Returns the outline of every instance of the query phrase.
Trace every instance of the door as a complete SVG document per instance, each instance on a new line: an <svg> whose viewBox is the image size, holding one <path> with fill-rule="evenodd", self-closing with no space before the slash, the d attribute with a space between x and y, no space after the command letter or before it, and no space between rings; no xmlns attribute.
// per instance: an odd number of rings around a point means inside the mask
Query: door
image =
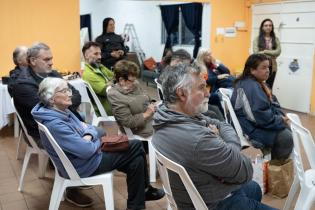
<svg viewBox="0 0 315 210"><path fill-rule="evenodd" d="M277 97L282 107L288 109L308 113L310 112L310 102L312 85L313 71L313 62L315 35L315 1L311 1L293 2L255 5L253 8L253 24L252 39L257 36L261 21L265 18L270 18L274 21L276 35L280 38L281 46L282 50L281 54L277 60L278 64L278 69L273 88L273 92Z"/></svg>

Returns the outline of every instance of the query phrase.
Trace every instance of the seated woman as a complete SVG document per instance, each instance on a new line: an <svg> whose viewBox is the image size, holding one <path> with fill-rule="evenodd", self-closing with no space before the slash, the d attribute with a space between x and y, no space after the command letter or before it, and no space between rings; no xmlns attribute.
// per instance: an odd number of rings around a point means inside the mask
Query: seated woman
<svg viewBox="0 0 315 210"><path fill-rule="evenodd" d="M156 106L153 102L148 95L146 95L140 86L136 79L139 73L139 67L133 62L124 60L120 60L114 67L115 79L115 84L109 90L107 94L108 99L111 104L112 108L112 112L118 123L122 126L130 128L134 134L136 134L145 137L151 136L153 133L152 121L152 117L156 109Z"/></svg>
<svg viewBox="0 0 315 210"><path fill-rule="evenodd" d="M200 49L197 56L195 63L201 69L201 73L204 78L209 86L210 90L211 90L210 93L209 104L215 105L219 107L221 111L223 111L221 107L220 100L220 98L218 94L218 89L221 88L231 88L233 87L233 83L234 77L230 75L230 71L228 68L213 57L210 50L204 49Z"/></svg>
<svg viewBox="0 0 315 210"><path fill-rule="evenodd" d="M123 38L115 33L115 22L113 18L109 17L108 17L103 20L103 30L102 34L98 36L95 40L95 41L101 45L102 56L101 63L109 69L112 69L116 62L125 58L128 51L128 48L124 45L124 41Z"/></svg>
<svg viewBox="0 0 315 210"><path fill-rule="evenodd" d="M270 72L269 67L270 64L267 56L263 54L252 54L247 60L242 75L236 79L234 90L231 101L244 133L248 135L251 139L256 141L267 147L271 147L271 159L285 159L289 157L293 148L293 141L291 132L288 126L288 119L284 114L275 96L272 95L271 91L268 87L265 82L268 78Z"/></svg>
<svg viewBox="0 0 315 210"><path fill-rule="evenodd" d="M80 177L87 177L111 171L116 169L127 174L128 195L127 206L128 209L145 209L145 200L156 200L162 198L164 194L163 190L156 189L149 185L147 173L145 154L140 141L136 140L131 140L127 151L114 153L102 152L100 149L101 143L100 138L105 132L92 126L79 121L71 111L67 108L72 104L71 100L72 92L65 80L58 78L54 78L48 77L41 82L39 86L39 93L40 103L33 107L32 114L35 119L44 124L55 138L60 147L64 151L78 173ZM55 163L62 176L67 177L67 174L64 169L61 162L53 148L50 144L48 139L43 135L41 139L43 145Z"/></svg>

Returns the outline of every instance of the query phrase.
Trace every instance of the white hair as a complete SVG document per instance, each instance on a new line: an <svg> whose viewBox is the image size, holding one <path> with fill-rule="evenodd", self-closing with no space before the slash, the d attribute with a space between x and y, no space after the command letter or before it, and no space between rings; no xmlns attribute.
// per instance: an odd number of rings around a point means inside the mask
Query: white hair
<svg viewBox="0 0 315 210"><path fill-rule="evenodd" d="M167 104L174 104L179 98L176 92L177 89L180 88L187 89L185 90L191 91L191 90L193 83L193 75L195 75L199 76L200 74L200 69L194 66L189 65L185 64L181 64L174 66L170 66L163 72L164 76L162 82L162 86L164 101Z"/></svg>
<svg viewBox="0 0 315 210"><path fill-rule="evenodd" d="M62 84L67 83L64 79L52 77L47 77L40 83L38 93L39 98L40 102L46 105L51 105L50 102L50 100L53 96L57 88L61 86Z"/></svg>

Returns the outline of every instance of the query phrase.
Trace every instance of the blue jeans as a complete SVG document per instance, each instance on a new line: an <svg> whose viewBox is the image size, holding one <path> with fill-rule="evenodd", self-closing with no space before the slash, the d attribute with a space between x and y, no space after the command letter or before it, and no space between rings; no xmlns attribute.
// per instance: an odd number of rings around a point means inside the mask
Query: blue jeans
<svg viewBox="0 0 315 210"><path fill-rule="evenodd" d="M256 182L252 181L250 181L250 182L244 185L238 190L234 191L231 196L225 199L220 202L219 203L215 210L276 210L276 209L261 203L262 193L260 187Z"/></svg>

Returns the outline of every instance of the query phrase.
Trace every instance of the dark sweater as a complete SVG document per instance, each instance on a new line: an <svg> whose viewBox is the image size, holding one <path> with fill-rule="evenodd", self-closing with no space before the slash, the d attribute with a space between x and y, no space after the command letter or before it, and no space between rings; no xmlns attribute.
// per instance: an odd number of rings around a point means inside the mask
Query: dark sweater
<svg viewBox="0 0 315 210"><path fill-rule="evenodd" d="M106 33L97 37L95 41L100 44L101 44L102 58L101 62L104 65L109 69L110 69L114 66L116 62L126 57L126 52L127 54L128 50L124 45L124 41L121 36L114 33ZM118 50L122 50L124 51L124 55L118 58L115 58L111 56L111 52L116 51Z"/></svg>

